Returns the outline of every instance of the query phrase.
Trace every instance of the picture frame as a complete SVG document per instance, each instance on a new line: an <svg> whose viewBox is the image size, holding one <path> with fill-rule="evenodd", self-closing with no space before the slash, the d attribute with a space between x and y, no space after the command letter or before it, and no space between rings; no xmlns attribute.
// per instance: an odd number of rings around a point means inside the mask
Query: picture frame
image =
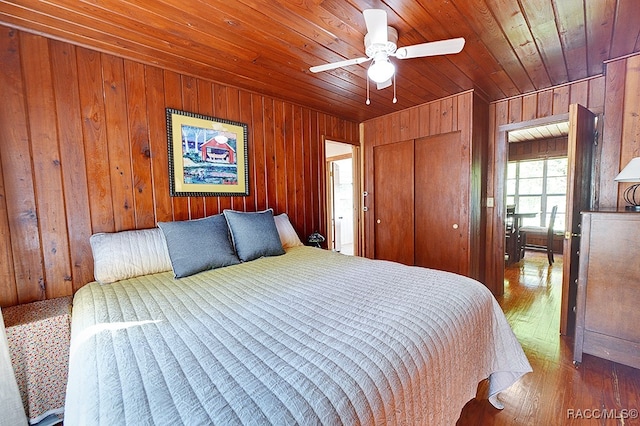
<svg viewBox="0 0 640 426"><path fill-rule="evenodd" d="M170 196L249 196L248 157L248 128L247 124L166 107L166 114L170 192Z"/></svg>

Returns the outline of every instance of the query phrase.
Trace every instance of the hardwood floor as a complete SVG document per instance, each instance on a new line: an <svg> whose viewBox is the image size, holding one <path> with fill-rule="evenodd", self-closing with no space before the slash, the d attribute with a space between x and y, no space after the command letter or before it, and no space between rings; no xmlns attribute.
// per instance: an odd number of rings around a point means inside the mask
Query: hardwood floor
<svg viewBox="0 0 640 426"><path fill-rule="evenodd" d="M498 299L533 368L533 372L526 375L499 397L506 407L501 411L492 407L487 400L472 400L463 409L457 425L630 425L640 425L638 414L640 407L640 370L588 355L584 356L583 363L576 367L572 362L573 340L559 335L559 327L562 275L562 258L557 256L553 266L549 266L545 253L526 251L525 259L508 267L505 271L505 294Z"/></svg>

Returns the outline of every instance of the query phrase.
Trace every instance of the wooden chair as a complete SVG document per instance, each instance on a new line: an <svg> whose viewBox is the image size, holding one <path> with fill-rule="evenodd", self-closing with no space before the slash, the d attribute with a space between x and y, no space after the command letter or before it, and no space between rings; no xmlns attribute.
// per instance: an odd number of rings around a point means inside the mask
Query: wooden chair
<svg viewBox="0 0 640 426"><path fill-rule="evenodd" d="M505 223L507 232L508 231L512 231L514 228L515 222L514 224L515 205L507 205L506 208L506 218Z"/></svg>
<svg viewBox="0 0 640 426"><path fill-rule="evenodd" d="M558 207L557 205L552 207L551 213L548 225L547 227L525 226L520 228L520 232L522 241L522 250L521 257L524 257L524 249L535 249L546 250L548 259L550 265L554 264L553 241L554 234L553 232L553 228ZM546 234L546 244L542 245L535 245L527 242L527 234Z"/></svg>
<svg viewBox="0 0 640 426"><path fill-rule="evenodd" d="M518 237L515 233L515 220L514 216L515 212L515 205L507 205L506 209L505 228L505 248L507 259L507 264L513 264L516 260L517 256L518 246L517 248Z"/></svg>

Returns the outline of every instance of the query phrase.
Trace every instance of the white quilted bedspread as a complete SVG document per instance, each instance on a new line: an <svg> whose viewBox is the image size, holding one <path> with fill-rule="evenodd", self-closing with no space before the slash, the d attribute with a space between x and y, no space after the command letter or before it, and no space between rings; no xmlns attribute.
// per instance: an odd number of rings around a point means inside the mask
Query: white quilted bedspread
<svg viewBox="0 0 640 426"><path fill-rule="evenodd" d="M91 283L78 290L73 305L71 358L64 425L233 425L237 424L368 425L379 424L454 425L464 404L474 397L478 383L489 376L492 395L508 387L531 368L495 299L483 285L467 278L443 272L341 255L309 247L294 247L283 256L261 259L176 280L169 271L105 285Z"/></svg>

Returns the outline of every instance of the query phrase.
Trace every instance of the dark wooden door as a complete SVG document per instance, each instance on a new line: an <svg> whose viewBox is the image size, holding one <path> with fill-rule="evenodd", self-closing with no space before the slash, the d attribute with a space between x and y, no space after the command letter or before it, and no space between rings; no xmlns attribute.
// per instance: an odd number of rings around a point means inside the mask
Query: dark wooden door
<svg viewBox="0 0 640 426"><path fill-rule="evenodd" d="M410 265L414 265L414 244L413 240L414 226L414 140L409 140L396 143L374 147L374 182L375 258L394 261Z"/></svg>
<svg viewBox="0 0 640 426"><path fill-rule="evenodd" d="M469 275L469 230L470 154L468 144L463 143L460 131L422 138L415 140L415 265L444 270L465 275Z"/></svg>
<svg viewBox="0 0 640 426"><path fill-rule="evenodd" d="M588 109L577 104L571 104L569 114L568 157L568 164L565 239L563 249L563 279L561 313L560 333L564 335L573 335L575 327L575 310L577 294L579 264L580 230L581 212L591 209L591 184L592 166L595 126L595 116Z"/></svg>

